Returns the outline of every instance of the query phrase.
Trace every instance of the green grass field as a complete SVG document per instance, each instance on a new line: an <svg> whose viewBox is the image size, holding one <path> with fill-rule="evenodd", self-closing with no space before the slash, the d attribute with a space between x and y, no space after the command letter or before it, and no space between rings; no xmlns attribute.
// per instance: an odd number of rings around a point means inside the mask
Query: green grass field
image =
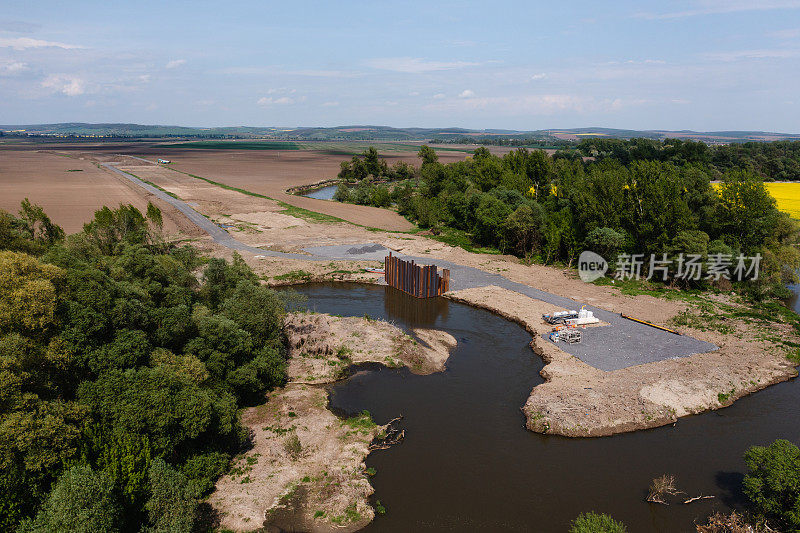
<svg viewBox="0 0 800 533"><path fill-rule="evenodd" d="M166 144L161 147L168 148L212 149L217 150L231 149L234 150L301 150L300 146L296 143L292 142L268 141L261 142L259 141L246 142L232 141L194 141L193 142Z"/></svg>

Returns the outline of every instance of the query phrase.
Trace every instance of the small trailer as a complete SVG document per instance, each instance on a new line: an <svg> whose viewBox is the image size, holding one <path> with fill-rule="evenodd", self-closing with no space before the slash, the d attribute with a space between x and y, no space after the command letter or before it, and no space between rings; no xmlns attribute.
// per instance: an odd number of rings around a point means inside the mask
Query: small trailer
<svg viewBox="0 0 800 533"><path fill-rule="evenodd" d="M158 163L161 164L170 164L170 160L162 159L158 159Z"/></svg>

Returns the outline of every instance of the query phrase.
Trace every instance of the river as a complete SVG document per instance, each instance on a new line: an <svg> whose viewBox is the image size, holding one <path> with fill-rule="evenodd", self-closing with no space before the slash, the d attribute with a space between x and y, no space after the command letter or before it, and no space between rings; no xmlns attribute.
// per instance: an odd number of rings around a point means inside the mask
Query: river
<svg viewBox="0 0 800 533"><path fill-rule="evenodd" d="M326 200L333 200L334 195L338 189L338 185L331 185L333 186L328 186L317 189L304 194L303 196L311 198Z"/></svg>
<svg viewBox="0 0 800 533"><path fill-rule="evenodd" d="M800 389L796 380L780 384L740 400L728 408L678 420L677 425L602 438L574 439L536 434L524 429L525 418L520 410L532 387L543 381L538 373L544 363L528 347L530 336L518 325L485 311L442 299L419 300L385 287L341 284L313 284L294 288L308 297L309 310L347 316L369 316L390 321L402 328L421 326L443 329L459 340L444 373L416 377L407 370L372 367L330 387L331 408L343 415L369 410L378 424L403 414L404 442L388 450L371 453L366 463L378 472L371 479L377 499L388 509L364 531L566 531L571 520L582 511L606 512L625 523L630 531L676 532L689 531L715 509L725 510L741 504L740 484L745 468L742 455L751 444L766 444L778 438L800 441ZM644 502L650 480L664 473L675 475L679 489L691 496L716 495L715 499L665 506Z"/></svg>

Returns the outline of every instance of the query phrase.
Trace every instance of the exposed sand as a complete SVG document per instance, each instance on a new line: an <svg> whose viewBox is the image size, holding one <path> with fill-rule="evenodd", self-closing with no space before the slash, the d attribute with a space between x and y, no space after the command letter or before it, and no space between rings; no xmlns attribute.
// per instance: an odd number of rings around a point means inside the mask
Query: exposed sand
<svg viewBox="0 0 800 533"><path fill-rule="evenodd" d="M105 206L116 207L122 204L131 204L145 213L148 199L162 209L164 221L164 231L168 234L175 234L179 229L175 217L171 216L172 208L111 173L99 168L88 160L35 151L19 151L1 150L0 155L0 209L16 214L23 199L27 197L32 202L42 206L49 217L69 234L82 230L84 224L92 219L95 211Z"/></svg>
<svg viewBox="0 0 800 533"><path fill-rule="evenodd" d="M551 310L552 306L518 293L497 287L484 287L448 293L449 298L493 311L524 326L533 336L530 347L547 362L541 373L546 382L533 388L523 410L527 419L527 427L533 431L575 437L592 437L655 427L673 423L680 417L726 406L740 397L796 376L797 372L783 350L776 349L770 341L761 340L753 331L736 336L683 328L685 333L721 346L719 350L676 359L667 360L606 372L594 368L538 337L552 328L541 319L541 313Z"/></svg>
<svg viewBox="0 0 800 533"><path fill-rule="evenodd" d="M374 491L367 478L363 461L370 452L370 442L387 434L387 426L377 426L366 416L340 420L327 409L328 400L327 391L318 385L333 382L346 376L346 370L354 364L374 362L392 366L406 365L414 372L427 373L443 369L450 350L455 347L456 340L445 332L430 330L420 331L424 342L420 344L390 323L362 318L345 318L313 313L295 313L286 317L285 328L290 348L287 386L269 393L267 404L243 411L242 422L253 434L253 448L237 460L232 472L219 480L208 502L220 513L221 527L237 531L250 531L266 525L283 529L307 531L354 531L365 526L376 514L367 499Z"/></svg>
<svg viewBox="0 0 800 533"><path fill-rule="evenodd" d="M549 382L535 388L525 407L531 429L570 435L601 435L670 423L680 416L726 405L741 396L797 374L782 351L753 333L747 324L739 324L739 336L682 328L686 333L721 346L719 351L605 373L586 365L547 342L534 347L549 362L544 371ZM269 249L298 252L309 246L376 242L401 253L451 261L502 275L511 280L615 312L625 312L658 324L668 324L673 317L691 307L686 301L661 299L649 296L625 296L612 286L601 287L581 282L572 271L538 265L523 265L514 257L473 254L418 235L371 231L346 223L323 223L284 210L277 202L229 191L175 171L131 159L104 155L105 159L120 160L134 173L183 198L213 220L230 226L229 231L244 243ZM231 176L232 184L269 193L287 186L315 182L338 170L338 163L347 157L303 152L185 151L179 153L196 173L218 180L218 175L201 174L199 168ZM365 266L376 266L377 261L305 261L297 259L259 257L255 254L243 253L245 260L272 285L332 279L374 282L380 277L360 271ZM509 291L486 294L479 292L457 294L466 302L491 309L523 324L531 331L541 331L540 313L554 308L536 309L527 297ZM232 257L232 252L203 237L193 243L200 249L222 257ZM260 164L273 170L260 174ZM394 213L378 210L384 218ZM154 159L155 147L146 155ZM464 157L458 151L448 157ZM792 331L784 333L796 339Z"/></svg>
<svg viewBox="0 0 800 533"><path fill-rule="evenodd" d="M328 383L341 378L345 370L352 365L370 362L380 363L392 367L407 365L413 373L426 374L443 370L450 351L456 346L456 340L444 331L421 329L414 330L416 340L393 325L382 321L358 317L333 317L324 314L308 313L294 313L287 318L284 330L290 350L291 357L288 370L291 382L310 384Z"/></svg>

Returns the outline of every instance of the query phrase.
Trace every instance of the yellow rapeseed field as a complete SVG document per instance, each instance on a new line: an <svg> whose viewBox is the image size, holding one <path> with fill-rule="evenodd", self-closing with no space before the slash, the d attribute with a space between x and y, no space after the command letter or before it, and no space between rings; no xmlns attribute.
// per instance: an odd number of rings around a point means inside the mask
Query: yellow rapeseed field
<svg viewBox="0 0 800 533"><path fill-rule="evenodd" d="M786 212L793 218L800 219L800 182L793 182L789 183L781 182L773 182L765 184L771 195L776 199L779 210Z"/></svg>
<svg viewBox="0 0 800 533"><path fill-rule="evenodd" d="M767 182L765 185L770 194L775 198L779 210L787 213L793 218L800 219L800 182ZM719 186L719 182L711 184L716 188Z"/></svg>

